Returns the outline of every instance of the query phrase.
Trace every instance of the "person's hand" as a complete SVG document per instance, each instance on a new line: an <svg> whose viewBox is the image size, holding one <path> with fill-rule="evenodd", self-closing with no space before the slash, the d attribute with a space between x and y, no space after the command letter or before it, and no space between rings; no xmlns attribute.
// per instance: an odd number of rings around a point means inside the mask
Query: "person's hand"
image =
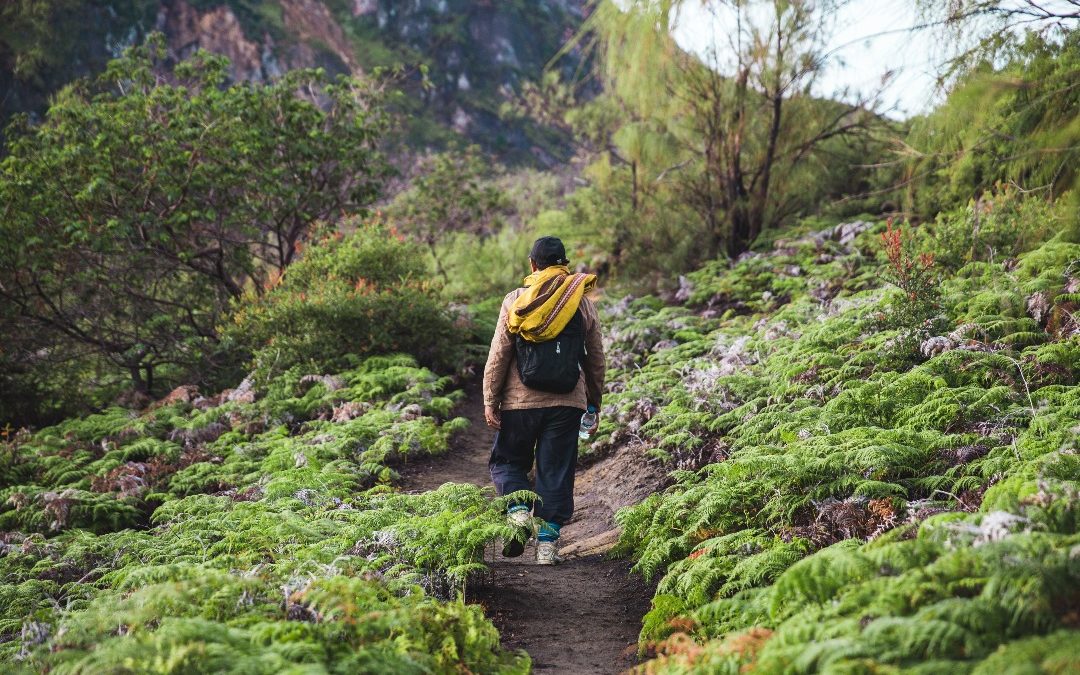
<svg viewBox="0 0 1080 675"><path fill-rule="evenodd" d="M488 426L497 430L501 429L501 415L499 409L490 406L485 407L484 414L485 420Z"/></svg>

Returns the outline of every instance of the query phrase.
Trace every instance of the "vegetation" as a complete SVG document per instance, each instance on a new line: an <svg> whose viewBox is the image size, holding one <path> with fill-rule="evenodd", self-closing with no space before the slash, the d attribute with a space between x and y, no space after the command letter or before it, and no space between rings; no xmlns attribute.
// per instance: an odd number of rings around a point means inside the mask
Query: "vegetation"
<svg viewBox="0 0 1080 675"><path fill-rule="evenodd" d="M358 228L349 234L327 230L305 249L303 258L288 268L286 274L260 295L253 292L237 301L230 323L222 328L223 339L251 354L259 376L268 378L299 365L321 371L338 368L355 356L405 352L447 368L457 364L465 334L466 317L460 315L457 322L441 304L430 281L426 280L427 266L418 247L376 225L352 224Z"/></svg>
<svg viewBox="0 0 1080 675"><path fill-rule="evenodd" d="M332 376L295 368L261 386L251 380L211 398L183 388L140 416L117 407L32 434L22 432L3 444L4 469L0 481L1 579L0 660L25 671L92 672L117 668L202 672L241 668L255 673L314 666L334 671L448 672L466 668L474 672L521 672L528 660L500 651L498 635L478 608L459 601L464 581L481 568L485 543L506 533L500 506L475 487L452 485L421 495L398 495L381 486L394 481L396 467L418 456L445 452L448 436L467 422L446 417L460 393L407 356L370 358Z"/></svg>
<svg viewBox="0 0 1080 675"><path fill-rule="evenodd" d="M6 316L5 336L24 332L18 356L59 351L84 353L128 377L135 391L150 392L161 369L182 376L214 364L218 341L217 328L232 301L247 292L258 294L293 260L299 244L317 220L336 223L344 212L362 209L374 199L389 168L376 145L386 124L370 86L350 79L327 85L319 71L294 71L275 84L223 86L228 62L203 52L162 74L156 65L165 55L160 37L114 61L102 76L63 91L39 127L16 126L0 168L0 254L5 259L0 294ZM299 88L322 91L327 110L296 95ZM52 358L30 371L28 389L40 370L60 367Z"/></svg>
<svg viewBox="0 0 1080 675"><path fill-rule="evenodd" d="M1076 363L1080 363L1080 327L1075 318L1080 243L1059 235L1026 251L1020 243L994 250L995 262L968 259L959 232L971 232L982 204L921 230L955 266L909 263L942 279L933 315L912 313L928 289L908 276L891 276L896 288L880 288L879 280L910 269L895 247L900 230L879 222L845 243L845 226L776 241L774 249L727 267L718 264L691 275L685 292L694 311L639 299L614 305L611 356L619 368L595 452L610 444L634 444L678 468L674 486L619 514L624 549L633 553L640 573L661 577L652 611L643 624L643 644L666 655L649 670L738 672L748 665L766 672L873 671L889 666L979 672L1029 652L1037 635L1049 671L1075 669L1075 571L1067 560L1077 538L1076 428L1080 421ZM1025 209L1015 192L985 202L1011 215L999 223L1025 242L1037 230L1062 231L1075 216L1064 207Z"/></svg>
<svg viewBox="0 0 1080 675"><path fill-rule="evenodd" d="M425 245L430 251L436 274L448 283L449 275L442 259L445 252L437 245L451 235L463 233L471 235L482 240L501 228L500 216L508 207L506 196L488 177L494 171L487 165L478 146L470 146L462 152L450 151L426 158L417 165L417 174L410 188L397 195L386 211L389 220L404 233Z"/></svg>
<svg viewBox="0 0 1080 675"><path fill-rule="evenodd" d="M911 186L906 193L910 208L926 218L967 199L976 198L999 183L1009 183L1054 199L1072 189L1075 201L1080 178L1075 168L1080 164L1080 131L1077 112L1080 107L1077 79L1080 39L1074 30L1058 40L1031 33L1021 42L1008 42L994 58L1007 59L1005 67L994 67L992 60L977 61L957 84L947 102L928 116L913 123L910 142L916 153L906 169Z"/></svg>
<svg viewBox="0 0 1080 675"><path fill-rule="evenodd" d="M402 466L444 451L468 422L453 415L464 394L454 388L485 352L501 298L526 272L528 245L539 234L562 236L572 261L605 276L601 308L610 371L599 437L580 452L586 463L616 455L671 471L664 488L618 514L619 552L658 587L639 642L643 672L888 673L1080 671L1080 464L1080 204L1076 16L1067 3L922 2L927 20L962 38L941 75L946 100L929 114L900 123L877 116L873 95L813 95L837 3L716 1L708 6L734 22L732 41L695 56L679 50L669 32L685 2L595 3L575 38L564 5L539 11L512 29L537 33L517 52L499 43L466 50L472 3L423 3L397 14L332 0L326 4L365 67L405 64L403 81L328 80L322 71L293 71L270 83L227 83L228 62L204 52L169 66L158 36L58 94L43 119L21 118L8 128L0 172L0 409L0 433L0 662L15 672L165 671L528 672L528 656L508 652L480 608L466 603L470 582L485 574L487 544L508 535L503 500L472 486L450 484L419 495L397 491ZM146 2L44 3L28 0L0 9L0 81L52 83L74 52L43 49L65 22L90 15L110 32L148 11ZM244 26L285 43L293 35L277 5L228 0ZM462 133L433 123L429 106L451 111L454 126L493 131L480 147L455 143ZM562 57L534 82L519 81L544 45L566 39ZM530 153L553 170L522 169L483 154L494 147ZM490 15L522 17L535 7L515 0ZM434 59L416 44L434 35Z"/></svg>
<svg viewBox="0 0 1080 675"><path fill-rule="evenodd" d="M145 35L144 27L153 26L157 9L149 0L18 0L0 5L0 88L5 94L0 100L0 127L6 126L12 115L19 112L37 114L45 112L49 96L77 77L84 77L100 72L114 55L120 39L141 40Z"/></svg>
<svg viewBox="0 0 1080 675"><path fill-rule="evenodd" d="M841 2L720 2L709 5L717 21L733 33L713 42L702 55L690 55L677 48L670 33L682 2L632 3L628 8L599 1L584 30L592 31L610 94L625 113L617 122L604 162L615 156L629 167L630 203L634 210L658 188L643 186L670 180L680 200L690 206L705 230L699 242L706 259L724 253L733 257L749 249L759 235L834 193L853 194L863 189L850 171L833 177L827 170L806 172L806 167L827 164L821 159L870 154L880 147L872 132L885 127L874 115L872 99L819 101L808 94L817 76L829 62L825 53L832 17ZM616 237L616 258L621 255L625 234Z"/></svg>

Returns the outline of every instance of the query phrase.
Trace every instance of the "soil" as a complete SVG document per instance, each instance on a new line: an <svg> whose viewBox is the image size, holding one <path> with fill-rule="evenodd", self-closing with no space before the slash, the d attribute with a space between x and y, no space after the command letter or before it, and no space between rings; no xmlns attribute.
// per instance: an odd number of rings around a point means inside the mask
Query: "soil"
<svg viewBox="0 0 1080 675"><path fill-rule="evenodd" d="M563 528L560 540L561 564L551 567L534 565L535 549L531 544L520 558L503 558L493 545L485 556L493 574L468 588L467 601L478 603L500 630L504 647L524 650L530 655L535 672L586 674L623 672L637 663L636 646L642 616L648 611L654 588L630 572L630 562L607 556L619 537L612 515L620 507L640 501L663 481L663 474L630 449L621 449L577 474L575 489L576 510L573 520ZM404 489L415 492L434 489L446 482L470 483L480 486L490 486L487 463L495 432L485 425L479 382L466 385L467 398L456 412L470 420L470 428L455 436L449 454L413 463L402 471Z"/></svg>

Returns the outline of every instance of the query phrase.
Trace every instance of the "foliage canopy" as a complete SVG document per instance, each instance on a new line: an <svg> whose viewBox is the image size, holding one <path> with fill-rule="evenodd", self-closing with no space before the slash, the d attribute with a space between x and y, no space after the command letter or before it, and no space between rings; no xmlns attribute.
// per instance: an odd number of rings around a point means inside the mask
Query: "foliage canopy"
<svg viewBox="0 0 1080 675"><path fill-rule="evenodd" d="M257 294L295 258L300 243L317 221L336 223L344 214L368 207L391 169L377 146L387 125L374 84L345 78L329 84L321 71L293 71L274 84L225 84L227 61L202 52L166 71L161 68L164 50L160 36L128 51L95 80L75 83L59 94L41 125L31 126L24 117L9 128L8 154L0 163L0 295L7 318L3 328L24 342L22 356L59 350L88 351L129 377L136 390L153 389L155 372L164 367L182 373L212 358L218 339L216 329L232 301L249 291Z"/></svg>

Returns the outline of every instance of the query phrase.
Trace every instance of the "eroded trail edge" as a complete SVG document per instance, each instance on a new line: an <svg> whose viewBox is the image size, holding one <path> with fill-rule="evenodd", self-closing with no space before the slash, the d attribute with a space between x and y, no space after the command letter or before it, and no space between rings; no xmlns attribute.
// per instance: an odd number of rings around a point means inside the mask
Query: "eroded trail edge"
<svg viewBox="0 0 1080 675"><path fill-rule="evenodd" d="M619 451L578 473L575 488L575 518L564 527L559 550L565 561L553 568L534 565L535 551L531 545L519 559L505 559L490 546L485 559L494 571L489 581L471 588L466 601L480 603L501 632L504 646L511 649L524 649L532 658L534 670L547 673L618 673L636 664L636 645L642 617L648 610L654 588L630 572L630 561L605 558L618 536L612 517L617 508L639 501L656 488L661 474L629 451ZM491 485L486 466L495 433L484 424L480 384L472 381L466 386L467 398L455 412L470 419L470 428L456 436L449 454L416 463L402 472L406 491L427 491L449 482Z"/></svg>

